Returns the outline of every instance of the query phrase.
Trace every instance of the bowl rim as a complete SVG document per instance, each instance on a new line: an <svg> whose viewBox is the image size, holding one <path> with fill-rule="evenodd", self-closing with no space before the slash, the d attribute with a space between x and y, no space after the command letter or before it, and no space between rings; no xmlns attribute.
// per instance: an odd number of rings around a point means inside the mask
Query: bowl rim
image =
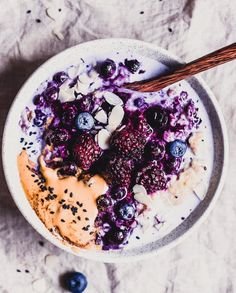
<svg viewBox="0 0 236 293"><path fill-rule="evenodd" d="M175 64L184 63L181 59L168 51L154 44L138 40L125 38L109 38L107 39L99 39L78 44L67 49L55 55L39 66L26 80L21 87L13 100L8 112L4 127L2 138L2 159L3 169L8 188L13 199L17 207L30 225L40 234L54 245L66 251L78 256L97 261L105 262L109 263L126 262L133 260L140 260L158 254L179 244L199 227L207 217L213 208L222 190L228 167L228 161L229 147L227 130L223 115L219 105L213 93L206 83L200 77L191 77L191 80L195 81L203 88L210 99L216 111L220 123L223 142L223 162L220 180L219 180L214 194L205 210L192 225L192 226L172 241L163 246L159 247L155 250L146 251L136 255L122 255L122 253L118 255L114 255L113 250L106 254L100 253L89 255L85 252L81 253L80 251L76 252L61 243L59 243L51 233L42 233L37 226L32 223L29 217L28 217L15 193L13 192L12 183L9 177L7 158L6 157L5 152L7 137L7 131L9 127L9 120L14 107L17 100L22 98L21 93L27 85L28 81L38 74L39 70L45 67L53 61L69 52L70 51L90 45L95 47L100 44L105 43L109 44L115 42L124 44L127 46L132 45L143 46L144 48L148 48L163 55L168 57Z"/></svg>

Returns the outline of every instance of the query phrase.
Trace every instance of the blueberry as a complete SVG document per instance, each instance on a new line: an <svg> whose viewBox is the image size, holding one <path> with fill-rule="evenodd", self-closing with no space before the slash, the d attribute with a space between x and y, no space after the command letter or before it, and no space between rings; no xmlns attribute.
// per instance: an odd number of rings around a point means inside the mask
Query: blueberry
<svg viewBox="0 0 236 293"><path fill-rule="evenodd" d="M125 203L121 205L120 206L118 210L118 214L122 219L126 220L130 220L134 217L135 213L135 210L133 205L128 203Z"/></svg>
<svg viewBox="0 0 236 293"><path fill-rule="evenodd" d="M116 69L116 65L114 61L110 59L106 59L100 66L100 75L105 78L109 78L110 77L115 73Z"/></svg>
<svg viewBox="0 0 236 293"><path fill-rule="evenodd" d="M145 115L149 124L154 128L156 129L158 128L163 129L167 127L169 120L169 115L168 111L167 111L161 107L157 106L158 107L149 108L145 113Z"/></svg>
<svg viewBox="0 0 236 293"><path fill-rule="evenodd" d="M33 119L34 125L35 125L39 127L43 126L46 121L47 117L41 110L36 109L35 112L35 116L34 121Z"/></svg>
<svg viewBox="0 0 236 293"><path fill-rule="evenodd" d="M124 241L127 237L127 232L123 230L117 228L115 229L111 231L110 230L109 237L109 242L115 244L120 244L124 242Z"/></svg>
<svg viewBox="0 0 236 293"><path fill-rule="evenodd" d="M33 100L34 105L38 106L42 106L45 105L45 100L43 96L41 95L36 95Z"/></svg>
<svg viewBox="0 0 236 293"><path fill-rule="evenodd" d="M81 293L86 289L87 285L87 280L85 276L82 273L78 272L75 272L68 274L66 281L65 279L67 289L71 292L74 293Z"/></svg>
<svg viewBox="0 0 236 293"><path fill-rule="evenodd" d="M120 188L119 188L113 192L112 191L112 196L115 200L119 201L125 198L127 194L127 188L123 187L122 187Z"/></svg>
<svg viewBox="0 0 236 293"><path fill-rule="evenodd" d="M102 195L98 197L97 200L97 205L99 210L104 210L111 205L111 201L110 198L109 198L104 195Z"/></svg>
<svg viewBox="0 0 236 293"><path fill-rule="evenodd" d="M127 227L123 226L119 226L119 227L114 224L113 228L108 231L107 235L106 235L104 240L113 245L119 245L123 243L127 238L128 234L128 230Z"/></svg>
<svg viewBox="0 0 236 293"><path fill-rule="evenodd" d="M64 72L57 72L53 77L53 82L54 80L57 84L61 85L64 81L68 79L68 75Z"/></svg>
<svg viewBox="0 0 236 293"><path fill-rule="evenodd" d="M93 128L94 124L94 119L91 114L87 112L82 112L84 113L81 113L77 116L76 121L76 125L79 130L89 130Z"/></svg>
<svg viewBox="0 0 236 293"><path fill-rule="evenodd" d="M140 67L140 63L137 59L133 59L131 60L125 59L125 65L126 67L131 73L135 73Z"/></svg>
<svg viewBox="0 0 236 293"><path fill-rule="evenodd" d="M176 158L181 157L184 155L187 149L187 145L184 141L178 140L176 140L172 142L169 145L169 151L172 156Z"/></svg>
<svg viewBox="0 0 236 293"><path fill-rule="evenodd" d="M143 106L145 102L144 103L144 99L139 97L140 98L136 98L134 101L134 105L139 108L140 107L142 107Z"/></svg>

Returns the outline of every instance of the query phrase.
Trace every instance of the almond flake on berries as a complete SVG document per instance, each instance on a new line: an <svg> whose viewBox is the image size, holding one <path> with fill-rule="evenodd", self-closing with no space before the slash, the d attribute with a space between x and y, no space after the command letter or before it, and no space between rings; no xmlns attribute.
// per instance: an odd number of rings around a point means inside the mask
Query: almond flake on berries
<svg viewBox="0 0 236 293"><path fill-rule="evenodd" d="M69 85L70 81L68 81L64 82L60 87L59 94L59 99L62 103L65 102L73 101L75 98L74 93L74 89L69 87Z"/></svg>
<svg viewBox="0 0 236 293"><path fill-rule="evenodd" d="M81 64L80 64L76 66L72 66L67 70L68 76L72 79L74 79L77 75L81 73L83 65Z"/></svg>
<svg viewBox="0 0 236 293"><path fill-rule="evenodd" d="M121 123L123 119L124 115L124 111L122 106L118 105L114 107L110 113L108 120L108 124L107 129L110 131L114 131Z"/></svg>
<svg viewBox="0 0 236 293"><path fill-rule="evenodd" d="M98 133L97 140L98 138L98 143L99 147L103 150L105 150L109 148L109 140L111 135L110 132L109 132L105 129L101 129Z"/></svg>
<svg viewBox="0 0 236 293"><path fill-rule="evenodd" d="M135 186L134 184L133 190L134 194L139 194L140 193L144 195L147 195L147 192L144 186L142 185L136 184Z"/></svg>
<svg viewBox="0 0 236 293"><path fill-rule="evenodd" d="M82 84L87 85L89 86L91 82L91 78L89 77L87 73L83 72L85 73L83 73L80 75L79 76L79 80Z"/></svg>
<svg viewBox="0 0 236 293"><path fill-rule="evenodd" d="M87 95L89 92L89 88L88 90L89 85L83 83L78 80L76 86L75 85L76 92L80 93L84 95Z"/></svg>
<svg viewBox="0 0 236 293"><path fill-rule="evenodd" d="M151 197L147 195L147 192L143 185L136 184L133 188L134 197L138 202L143 204L147 206L147 207L151 206L152 202Z"/></svg>
<svg viewBox="0 0 236 293"><path fill-rule="evenodd" d="M103 96L105 99L109 104L114 106L119 105L123 105L123 102L121 98L117 95L111 92L105 91L104 93L103 91Z"/></svg>
<svg viewBox="0 0 236 293"><path fill-rule="evenodd" d="M94 81L96 81L98 79L99 75L99 73L95 70L91 70L89 73L89 77Z"/></svg>
<svg viewBox="0 0 236 293"><path fill-rule="evenodd" d="M94 118L98 121L104 124L108 123L107 122L107 116L106 112L102 109L100 110L95 114Z"/></svg>

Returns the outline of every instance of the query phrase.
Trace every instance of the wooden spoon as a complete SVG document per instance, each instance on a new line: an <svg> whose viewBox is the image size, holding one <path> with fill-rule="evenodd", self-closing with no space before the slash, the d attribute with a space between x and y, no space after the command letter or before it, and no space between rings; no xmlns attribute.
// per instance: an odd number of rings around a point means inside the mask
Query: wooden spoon
<svg viewBox="0 0 236 293"><path fill-rule="evenodd" d="M170 72L164 75L147 80L140 81L127 84L124 85L125 88L137 91L144 92L149 92L158 91L174 83L187 78L191 76L209 69L224 63L234 60L236 57L236 43L232 44L207 55L186 64L182 64Z"/></svg>

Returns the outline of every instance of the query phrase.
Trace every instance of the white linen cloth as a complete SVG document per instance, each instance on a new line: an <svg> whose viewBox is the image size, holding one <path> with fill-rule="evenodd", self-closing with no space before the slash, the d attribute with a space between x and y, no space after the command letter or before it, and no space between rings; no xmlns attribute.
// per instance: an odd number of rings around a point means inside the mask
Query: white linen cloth
<svg viewBox="0 0 236 293"><path fill-rule="evenodd" d="M236 61L206 72L202 75L214 92L219 102L227 123L231 146L229 171L224 189L212 213L198 231L177 247L151 259L127 264L103 264L75 257L60 250L41 238L26 221L13 203L5 182L1 165L0 167L0 292L3 293L64 292L59 283L59 275L69 270L77 270L83 272L88 278L87 293L190 293L209 293L236 292L236 179L236 146L236 97L235 93ZM99 0L50 0L0 0L0 132L2 132L8 109L17 91L29 75L46 59L70 46L98 38L123 37L144 40L158 45L171 51L188 61L236 41L236 2L231 0L218 1L212 0L119 0ZM48 11L49 16L45 13L48 7L55 7ZM43 248L37 241L44 241ZM52 255L45 261L47 255Z"/></svg>

